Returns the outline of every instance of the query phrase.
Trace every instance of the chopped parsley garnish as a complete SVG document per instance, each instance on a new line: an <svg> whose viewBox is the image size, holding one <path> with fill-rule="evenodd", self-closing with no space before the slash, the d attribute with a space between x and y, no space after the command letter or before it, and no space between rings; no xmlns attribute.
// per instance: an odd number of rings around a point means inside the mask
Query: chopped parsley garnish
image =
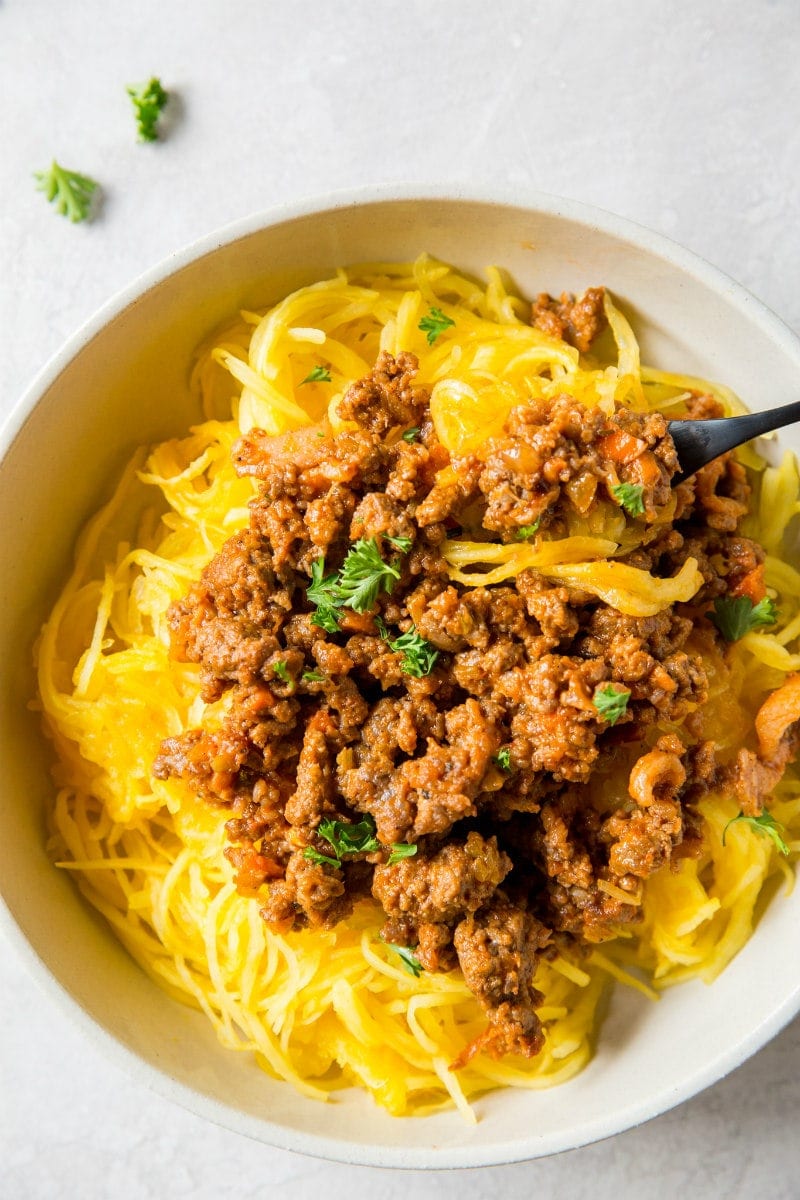
<svg viewBox="0 0 800 1200"><path fill-rule="evenodd" d="M329 633L337 633L340 629L338 618L334 608L319 606L310 617L313 624Z"/></svg>
<svg viewBox="0 0 800 1200"><path fill-rule="evenodd" d="M318 607L335 604L334 596L337 577L335 573L324 574L326 560L322 557L312 562L312 582L307 591L307 598Z"/></svg>
<svg viewBox="0 0 800 1200"><path fill-rule="evenodd" d="M396 568L382 559L377 538L358 540L350 549L339 572L325 575L325 557L315 560L312 566L312 581L306 593L310 602L316 606L312 618L312 623L333 634L339 630L338 609L348 607L357 612L365 612L374 607L380 590L390 593L400 574Z"/></svg>
<svg viewBox="0 0 800 1200"><path fill-rule="evenodd" d="M346 855L361 853L371 853L381 850L381 845L375 836L375 824L368 816L356 824L348 824L337 820L325 819L321 821L317 831L319 835L332 846L334 853L339 860Z"/></svg>
<svg viewBox="0 0 800 1200"><path fill-rule="evenodd" d="M53 160L48 171L34 173L38 184L38 189L44 193L48 201L55 204L56 210L60 215L67 216L74 224L88 219L90 215L93 195L99 185L89 177L66 169Z"/></svg>
<svg viewBox="0 0 800 1200"><path fill-rule="evenodd" d="M755 605L748 596L728 597L715 598L713 612L709 611L707 615L727 641L734 642L756 628L774 624L778 616L777 608L771 599L765 598Z"/></svg>
<svg viewBox="0 0 800 1200"><path fill-rule="evenodd" d="M640 516L646 513L642 497L644 489L642 485L623 483L618 485L612 485L611 492L622 508L631 516Z"/></svg>
<svg viewBox="0 0 800 1200"><path fill-rule="evenodd" d="M291 678L286 661L284 660L280 660L273 663L273 673L282 681L286 683L291 683Z"/></svg>
<svg viewBox="0 0 800 1200"><path fill-rule="evenodd" d="M394 843L388 861L388 865L392 865L406 858L416 855L417 851L417 844Z"/></svg>
<svg viewBox="0 0 800 1200"><path fill-rule="evenodd" d="M600 717L608 724L613 726L626 712L631 693L628 689L616 687L612 685L607 685L595 692L593 700L594 705Z"/></svg>
<svg viewBox="0 0 800 1200"><path fill-rule="evenodd" d="M312 847L306 847L304 853L304 857L318 865L329 865L336 869L341 868L341 860L322 854Z"/></svg>
<svg viewBox="0 0 800 1200"><path fill-rule="evenodd" d="M541 517L539 517L531 524L520 526L515 533L518 540L526 540L537 534L541 521Z"/></svg>
<svg viewBox="0 0 800 1200"><path fill-rule="evenodd" d="M511 770L511 764L510 749L507 747L502 747L494 756L494 760L497 764L504 772L509 773Z"/></svg>
<svg viewBox="0 0 800 1200"><path fill-rule="evenodd" d="M420 432L420 427L411 427L403 432L401 439L410 444L416 440Z"/></svg>
<svg viewBox="0 0 800 1200"><path fill-rule="evenodd" d="M401 552L408 553L411 548L413 539L406 536L395 536L383 534L384 539Z"/></svg>
<svg viewBox="0 0 800 1200"><path fill-rule="evenodd" d="M420 320L418 329L426 334L428 346L432 346L441 333L446 329L455 325L455 321L445 315L439 307L431 307L427 315Z"/></svg>
<svg viewBox="0 0 800 1200"><path fill-rule="evenodd" d="M386 942L381 938L385 946L399 957L404 970L410 974L417 978L422 974L423 968L418 959L410 948L392 943Z"/></svg>
<svg viewBox="0 0 800 1200"><path fill-rule="evenodd" d="M321 557L312 563L312 582L306 593L309 601L316 606L311 618L312 623L328 632L335 633L339 631L339 622L335 611L338 603L336 590L337 584L337 573L324 574L325 568L325 558Z"/></svg>
<svg viewBox="0 0 800 1200"><path fill-rule="evenodd" d="M357 612L366 612L374 606L381 589L391 594L395 581L400 578L400 572L394 567L382 560L376 538L358 540L350 549L344 561L336 586L337 604L351 608Z"/></svg>
<svg viewBox="0 0 800 1200"><path fill-rule="evenodd" d="M317 830L317 835L331 846L332 856L323 854L311 847L307 847L303 856L317 863L325 863L339 869L342 864L342 859L350 855L378 852L386 848L377 840L374 820L368 816L358 823L347 823L327 818L322 820ZM417 846L404 843L391 845L389 865L417 853Z"/></svg>
<svg viewBox="0 0 800 1200"><path fill-rule="evenodd" d="M301 677L303 682L319 682L324 681L325 675L321 672L317 670L307 670L303 672Z"/></svg>
<svg viewBox="0 0 800 1200"><path fill-rule="evenodd" d="M758 816L748 816L740 811L738 815L730 820L726 825L722 837L722 843L724 847L727 832L731 825L741 822L745 823L761 834L770 838L780 853L787 856L790 852L783 835L785 831L784 826L780 823L767 811Z"/></svg>
<svg viewBox="0 0 800 1200"><path fill-rule="evenodd" d="M394 652L402 652L403 658L401 665L402 672L414 678L421 678L431 674L440 653L417 633L415 629L411 629L390 644Z"/></svg>
<svg viewBox="0 0 800 1200"><path fill-rule="evenodd" d="M331 382L331 377L329 368L317 364L301 382L301 384L320 382Z"/></svg>
<svg viewBox="0 0 800 1200"><path fill-rule="evenodd" d="M431 672L439 655L438 651L418 633L414 625L407 631L394 640L390 639L388 631L381 617L376 615L375 622L381 637L393 652L402 653L404 657L400 667L404 673L416 678L422 678Z"/></svg>
<svg viewBox="0 0 800 1200"><path fill-rule="evenodd" d="M129 86L126 90L132 101L136 117L139 140L145 142L151 142L157 140L158 134L156 126L161 112L167 102L169 95L158 78L153 77L145 84L138 86Z"/></svg>

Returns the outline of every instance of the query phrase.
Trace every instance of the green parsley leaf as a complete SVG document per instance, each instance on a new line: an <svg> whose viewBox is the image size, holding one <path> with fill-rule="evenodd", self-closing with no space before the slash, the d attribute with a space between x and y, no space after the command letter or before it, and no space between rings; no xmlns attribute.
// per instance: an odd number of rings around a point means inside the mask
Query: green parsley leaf
<svg viewBox="0 0 800 1200"><path fill-rule="evenodd" d="M372 853L382 849L381 844L375 836L375 823L369 816L356 824L350 824L327 818L321 821L317 831L319 836L331 845L335 854L340 859L347 854Z"/></svg>
<svg viewBox="0 0 800 1200"><path fill-rule="evenodd" d="M600 717L610 725L614 725L626 711L631 692L624 688L618 688L613 685L607 685L596 691L593 700L594 705Z"/></svg>
<svg viewBox="0 0 800 1200"><path fill-rule="evenodd" d="M376 538L358 540L350 549L345 559L336 584L336 603L352 608L355 612L365 612L374 607L381 588L391 594L395 581L401 576L397 569L382 560Z"/></svg>
<svg viewBox="0 0 800 1200"><path fill-rule="evenodd" d="M282 681L286 683L291 683L291 677L285 660L280 660L273 663L273 673Z"/></svg>
<svg viewBox="0 0 800 1200"><path fill-rule="evenodd" d="M432 346L440 334L446 329L455 325L455 321L445 315L439 307L431 307L427 315L422 318L417 328L426 334L428 346Z"/></svg>
<svg viewBox="0 0 800 1200"><path fill-rule="evenodd" d="M535 535L539 528L541 521L541 517L539 517L531 524L520 526L515 533L518 540L526 540Z"/></svg>
<svg viewBox="0 0 800 1200"><path fill-rule="evenodd" d="M423 969L421 964L410 948L396 944L387 942L381 938L385 946L399 957L404 970L408 973L418 978L422 973Z"/></svg>
<svg viewBox="0 0 800 1200"><path fill-rule="evenodd" d="M340 860L322 854L312 847L306 847L303 857L319 865L325 864L333 867L336 869L341 869L341 864Z"/></svg>
<svg viewBox="0 0 800 1200"><path fill-rule="evenodd" d="M99 186L95 180L63 167L53 160L48 171L34 173L38 184L38 190L42 191L50 203L54 202L58 213L68 217L72 223L76 223L89 219L93 194Z"/></svg>
<svg viewBox="0 0 800 1200"><path fill-rule="evenodd" d="M331 377L329 368L321 365L316 365L301 382L303 384L317 382L331 382Z"/></svg>
<svg viewBox="0 0 800 1200"><path fill-rule="evenodd" d="M783 835L786 831L783 825L776 820L770 813L764 812L759 816L746 816L741 810L738 815L730 820L726 825L722 837L722 844L725 845L727 831L734 823L744 822L756 831L770 838L780 853L787 856L790 852Z"/></svg>
<svg viewBox="0 0 800 1200"><path fill-rule="evenodd" d="M311 616L312 623L328 632L335 633L339 631L339 623L335 610L338 604L337 595L337 576L334 572L325 576L325 558L321 557L312 563L312 581L306 592L308 600L315 605L315 611Z"/></svg>
<svg viewBox="0 0 800 1200"><path fill-rule="evenodd" d="M421 637L414 626L394 640L389 639L386 629L382 622L379 628L382 636L392 651L403 654L403 659L401 665L402 672L414 678L421 678L431 673L439 655L439 651L435 649L428 641Z"/></svg>
<svg viewBox="0 0 800 1200"><path fill-rule="evenodd" d="M307 847L303 856L317 863L325 863L339 869L342 865L342 860L345 856L366 853L374 853L386 848L377 840L374 820L369 815L357 823L348 823L328 818L321 820L316 834L331 846L332 856L325 855L311 847ZM416 854L418 846L398 843L392 845L388 863L391 864Z"/></svg>
<svg viewBox="0 0 800 1200"><path fill-rule="evenodd" d="M337 609L346 606L357 612L364 612L374 607L381 588L389 594L400 574L396 568L382 559L377 538L359 540L351 547L338 574L324 574L324 558L317 559L312 565L312 581L306 592L309 601L317 607L312 616L312 623L330 632L337 632L339 628ZM404 544L407 539L396 539Z"/></svg>
<svg viewBox="0 0 800 1200"><path fill-rule="evenodd" d="M748 596L734 597L722 596L714 600L714 611L706 614L716 626L724 638L730 642L736 641L752 630L762 626L769 626L776 622L778 614L774 601L766 598L754 606Z"/></svg>
<svg viewBox="0 0 800 1200"><path fill-rule="evenodd" d="M324 681L325 675L317 670L307 670L303 672L301 677L303 682L319 682Z"/></svg>
<svg viewBox="0 0 800 1200"><path fill-rule="evenodd" d="M333 608L319 606L311 616L311 623L329 633L336 633L340 632L339 620Z"/></svg>
<svg viewBox="0 0 800 1200"><path fill-rule="evenodd" d="M156 127L159 116L169 97L158 78L153 77L145 84L137 86L129 86L126 90L132 101L136 117L139 140L143 142L151 142L157 140L158 134Z"/></svg>
<svg viewBox="0 0 800 1200"><path fill-rule="evenodd" d="M383 534L384 539L397 549L403 553L408 553L412 545L413 538L404 536L394 536Z"/></svg>
<svg viewBox="0 0 800 1200"><path fill-rule="evenodd" d="M401 439L410 444L414 442L417 438L420 432L420 427L412 427L403 432Z"/></svg>
<svg viewBox="0 0 800 1200"><path fill-rule="evenodd" d="M494 760L501 769L507 773L511 771L511 766L510 749L507 747L503 747L494 755Z"/></svg>
<svg viewBox="0 0 800 1200"><path fill-rule="evenodd" d="M312 583L307 589L307 597L315 606L321 606L333 604L336 584L336 573L325 574L325 560L323 556L312 562Z"/></svg>
<svg viewBox="0 0 800 1200"><path fill-rule="evenodd" d="M622 508L631 516L639 516L645 514L645 509L642 497L644 489L642 485L623 483L618 485L612 485L611 492Z"/></svg>
<svg viewBox="0 0 800 1200"><path fill-rule="evenodd" d="M388 865L392 865L406 858L416 855L417 851L417 844L394 843L388 860Z"/></svg>

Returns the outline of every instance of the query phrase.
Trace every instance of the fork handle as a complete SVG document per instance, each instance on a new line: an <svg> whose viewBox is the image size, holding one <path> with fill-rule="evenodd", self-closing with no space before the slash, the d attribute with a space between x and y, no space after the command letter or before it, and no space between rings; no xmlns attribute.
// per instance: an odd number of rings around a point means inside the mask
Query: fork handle
<svg viewBox="0 0 800 1200"><path fill-rule="evenodd" d="M800 401L776 409L733 417L702 420L676 420L668 422L668 431L674 441L681 473L673 478L673 485L681 482L720 455L756 437L800 420Z"/></svg>

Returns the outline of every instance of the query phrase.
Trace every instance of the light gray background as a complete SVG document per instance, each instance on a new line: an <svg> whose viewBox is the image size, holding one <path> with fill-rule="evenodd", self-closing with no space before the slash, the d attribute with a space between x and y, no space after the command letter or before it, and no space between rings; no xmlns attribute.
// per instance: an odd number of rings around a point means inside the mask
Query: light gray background
<svg viewBox="0 0 800 1200"><path fill-rule="evenodd" d="M0 0L0 415L5 415L41 364L109 295L177 247L225 222L274 203L364 183L400 181L519 184L594 203L665 232L732 274L800 331L800 6L796 0L578 0L408 1L354 0L190 0ZM105 1062L27 978L9 949L0 945L0 1196L130 1199L283 1195L300 1198L545 1197L602 1200L650 1197L800 1197L800 1022L793 1025L733 1076L670 1114L602 1144L536 1163L443 1175L390 1172L330 1165L269 1149L207 1124L143 1090ZM73 227L49 210L30 177L53 157L102 181L105 201L94 225ZM137 146L124 85L156 73L179 97L169 138L156 146Z"/></svg>

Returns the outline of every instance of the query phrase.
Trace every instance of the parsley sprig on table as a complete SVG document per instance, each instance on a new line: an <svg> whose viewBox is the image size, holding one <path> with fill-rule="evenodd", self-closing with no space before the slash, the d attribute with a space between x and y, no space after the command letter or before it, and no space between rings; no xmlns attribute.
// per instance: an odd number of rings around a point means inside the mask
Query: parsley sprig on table
<svg viewBox="0 0 800 1200"><path fill-rule="evenodd" d="M326 818L321 821L317 831L318 836L331 846L331 855L324 854L311 847L307 847L304 852L304 857L316 863L324 863L339 869L345 857L362 853L375 853L385 848L377 839L374 821L368 816L359 822L350 824ZM416 844L396 843L391 845L391 851L388 861L389 865L416 854L417 850Z"/></svg>
<svg viewBox="0 0 800 1200"><path fill-rule="evenodd" d="M623 483L611 487L611 493L625 511L633 517L645 514L645 507L643 501L643 493L644 489L642 485Z"/></svg>
<svg viewBox="0 0 800 1200"><path fill-rule="evenodd" d="M170 96L157 77L152 77L146 84L129 86L126 90L132 101L135 112L139 140L143 142L152 142L158 139L157 123L160 115Z"/></svg>
<svg viewBox="0 0 800 1200"><path fill-rule="evenodd" d="M593 702L600 717L608 724L613 726L626 712L631 693L628 689L616 687L610 684L595 691Z"/></svg>
<svg viewBox="0 0 800 1200"><path fill-rule="evenodd" d="M99 186L97 182L89 177L67 169L53 160L49 170L35 173L38 184L38 189L44 193L48 201L54 203L58 213L68 217L73 224L89 219L94 194Z"/></svg>
<svg viewBox="0 0 800 1200"><path fill-rule="evenodd" d="M714 611L710 611L706 614L716 626L724 638L730 642L737 641L746 634L757 628L774 624L778 616L777 608L771 599L764 597L756 606L748 596L732 597L722 596L714 600Z"/></svg>
<svg viewBox="0 0 800 1200"><path fill-rule="evenodd" d="M764 812L758 816L747 816L741 810L737 816L731 819L726 825L722 835L722 845L725 845L727 832L731 825L741 822L748 825L757 832L771 839L780 853L787 856L790 852L784 837L785 827L780 823L768 812Z"/></svg>
<svg viewBox="0 0 800 1200"><path fill-rule="evenodd" d="M419 322L418 329L426 334L427 345L432 346L437 339L446 329L455 325L455 321L444 314L439 307L431 307L426 315Z"/></svg>

